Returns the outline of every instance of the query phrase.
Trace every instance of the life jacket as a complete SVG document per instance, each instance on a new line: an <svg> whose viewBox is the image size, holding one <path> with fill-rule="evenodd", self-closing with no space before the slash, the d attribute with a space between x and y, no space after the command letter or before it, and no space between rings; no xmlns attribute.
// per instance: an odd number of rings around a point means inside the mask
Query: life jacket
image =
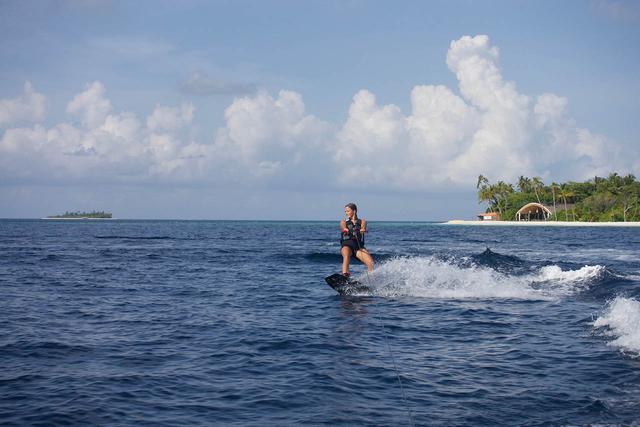
<svg viewBox="0 0 640 427"><path fill-rule="evenodd" d="M356 219L355 224L350 218L346 220L346 227L348 231L342 233L341 238L341 243L348 240L352 240L358 243L360 247L364 247L364 235L360 232L362 224L362 222L360 219Z"/></svg>

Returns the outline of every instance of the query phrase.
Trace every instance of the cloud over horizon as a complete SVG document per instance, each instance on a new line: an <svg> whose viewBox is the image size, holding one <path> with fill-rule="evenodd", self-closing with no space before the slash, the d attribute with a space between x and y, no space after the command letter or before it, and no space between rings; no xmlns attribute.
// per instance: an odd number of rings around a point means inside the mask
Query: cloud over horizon
<svg viewBox="0 0 640 427"><path fill-rule="evenodd" d="M225 122L209 140L194 141L192 129L202 118L191 103L174 106L157 105L147 117L141 118L131 112L114 112L104 84L97 81L89 84L67 104L66 111L71 120L48 128L44 126L46 97L38 92L27 81L19 98L0 100L0 178L7 182L102 181L117 183L222 183L243 186L263 185L281 188L298 185L324 189L347 185L357 185L386 190L424 190L442 188L470 188L480 172L494 179L513 180L520 175L539 176L556 180L581 179L614 171L638 173L639 163L628 163L639 156L621 156L619 147L605 137L577 125L567 112L568 100L551 92L532 97L518 92L516 83L505 79L499 65L499 52L486 35L466 36L451 42L445 62L458 81L457 90L440 85L416 85L410 93L411 111L406 115L396 104L379 105L374 93L364 88L354 95L344 123L330 123L307 113L302 94L282 89L275 97L263 91L236 98L224 111ZM194 76L191 90L204 93L219 91L254 92L245 88L223 87L203 76Z"/></svg>

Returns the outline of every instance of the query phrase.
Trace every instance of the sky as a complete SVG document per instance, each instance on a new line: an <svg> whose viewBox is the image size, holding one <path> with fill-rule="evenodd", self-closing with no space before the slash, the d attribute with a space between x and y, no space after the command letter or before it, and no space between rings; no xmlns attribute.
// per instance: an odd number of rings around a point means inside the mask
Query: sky
<svg viewBox="0 0 640 427"><path fill-rule="evenodd" d="M0 9L0 218L38 218L67 211L106 210L118 218L204 219L338 220L346 203L357 202L360 216L370 220L417 221L472 219L486 207L478 204L475 186L478 175L514 183L520 175L541 177L545 182L580 181L612 173L640 175L640 1L628 0L557 0L337 1L215 1L3 0Z"/></svg>

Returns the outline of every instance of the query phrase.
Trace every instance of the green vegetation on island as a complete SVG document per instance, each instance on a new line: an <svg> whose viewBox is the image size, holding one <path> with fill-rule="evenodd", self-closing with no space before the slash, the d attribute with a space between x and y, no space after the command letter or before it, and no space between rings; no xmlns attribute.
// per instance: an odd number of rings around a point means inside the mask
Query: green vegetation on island
<svg viewBox="0 0 640 427"><path fill-rule="evenodd" d="M112 219L112 213L104 212L103 211L81 212L77 212L66 212L61 215L55 215L49 216L46 218L55 219Z"/></svg>
<svg viewBox="0 0 640 427"><path fill-rule="evenodd" d="M477 185L479 203L488 202L487 212L498 212L502 220L516 221L517 212L528 203L535 202L543 205L549 209L550 214L547 220L554 221L576 221L595 222L618 221L640 221L640 182L632 175L620 176L615 172L606 177L596 177L584 182L571 182L546 184L538 177L531 178L520 176L516 185L502 181L493 184L483 175L479 175Z"/></svg>

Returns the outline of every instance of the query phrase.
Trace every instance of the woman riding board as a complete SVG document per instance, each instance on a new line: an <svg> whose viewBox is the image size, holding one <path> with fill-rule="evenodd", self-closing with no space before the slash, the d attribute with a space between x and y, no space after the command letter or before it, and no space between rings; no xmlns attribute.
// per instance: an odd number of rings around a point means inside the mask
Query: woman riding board
<svg viewBox="0 0 640 427"><path fill-rule="evenodd" d="M342 235L341 240L341 253L343 258L342 269L342 274L350 277L349 268L351 256L353 255L367 266L368 271L373 270L373 259L364 245L364 235L367 231L367 224L366 220L357 218L357 205L350 203L345 206L345 211L346 219L341 220L340 225Z"/></svg>

